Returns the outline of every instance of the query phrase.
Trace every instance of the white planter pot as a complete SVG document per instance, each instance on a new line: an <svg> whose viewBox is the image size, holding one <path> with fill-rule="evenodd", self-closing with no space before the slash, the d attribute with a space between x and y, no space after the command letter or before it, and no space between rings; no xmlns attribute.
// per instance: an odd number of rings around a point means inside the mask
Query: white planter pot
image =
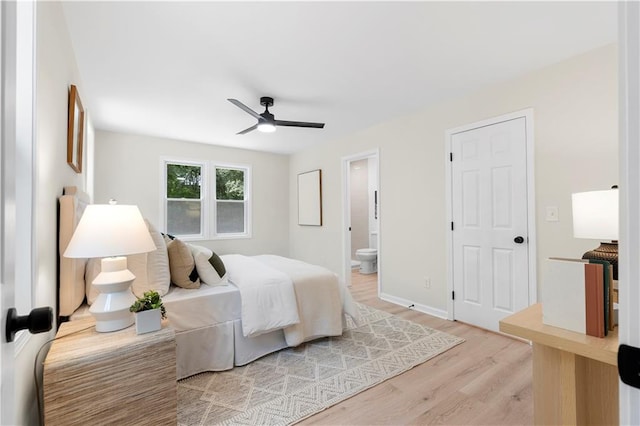
<svg viewBox="0 0 640 426"><path fill-rule="evenodd" d="M137 334L142 334L159 330L161 329L161 311L158 307L158 309L154 309L135 313L135 318L136 330Z"/></svg>

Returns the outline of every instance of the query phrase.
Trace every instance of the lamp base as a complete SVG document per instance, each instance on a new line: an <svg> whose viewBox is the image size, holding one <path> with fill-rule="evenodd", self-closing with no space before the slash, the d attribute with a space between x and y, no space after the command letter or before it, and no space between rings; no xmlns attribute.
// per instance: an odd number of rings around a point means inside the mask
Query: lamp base
<svg viewBox="0 0 640 426"><path fill-rule="evenodd" d="M127 268L127 261L126 257L113 257L102 259L101 266L102 266L101 273L94 279L93 284L98 289L100 293L88 311L96 318L96 331L101 332L108 332L120 330L133 325L134 321L134 316L129 310L130 306L134 303L136 299L130 289L130 285L134 281L135 277Z"/></svg>
<svg viewBox="0 0 640 426"><path fill-rule="evenodd" d="M611 243L605 242L601 242L600 246L593 250L586 252L582 257L582 259L595 260L602 260L607 261L611 263L613 267L613 279L616 280L618 279L618 245L617 241L612 241Z"/></svg>

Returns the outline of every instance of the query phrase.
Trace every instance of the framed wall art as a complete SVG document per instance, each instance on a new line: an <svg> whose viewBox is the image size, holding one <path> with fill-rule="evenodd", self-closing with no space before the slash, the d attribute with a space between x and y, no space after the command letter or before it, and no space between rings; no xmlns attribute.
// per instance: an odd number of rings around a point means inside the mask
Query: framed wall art
<svg viewBox="0 0 640 426"><path fill-rule="evenodd" d="M320 169L298 174L298 225L322 226L322 175Z"/></svg>
<svg viewBox="0 0 640 426"><path fill-rule="evenodd" d="M71 85L69 93L68 116L68 129L67 152L67 162L76 173L82 173L83 146L84 130L84 110L76 85Z"/></svg>

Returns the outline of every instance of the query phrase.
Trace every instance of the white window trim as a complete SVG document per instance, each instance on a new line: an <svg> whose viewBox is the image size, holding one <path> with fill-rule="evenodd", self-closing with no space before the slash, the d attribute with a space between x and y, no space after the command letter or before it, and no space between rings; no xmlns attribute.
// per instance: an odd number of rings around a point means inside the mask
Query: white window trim
<svg viewBox="0 0 640 426"><path fill-rule="evenodd" d="M159 199L159 217L161 232L167 233L166 164L175 164L194 165L202 167L202 173L201 177L203 184L201 188L202 209L201 226L201 234L183 235L174 235L180 239L186 241L246 239L252 238L252 165L214 161L202 161L170 156L161 156L159 171L160 176ZM238 169L245 172L245 213L244 217L245 223L245 233L231 233L217 234L216 228L217 213L215 191L216 168Z"/></svg>
<svg viewBox="0 0 640 426"><path fill-rule="evenodd" d="M208 190L209 186L209 176L208 169L209 165L207 161L200 161L189 159L173 157L161 157L160 166L160 211L160 221L162 232L167 233L167 198L166 187L167 183L166 176L166 168L167 164L173 164L201 166L201 182L204 182L201 186L201 234L190 234L186 235L178 234L174 236L184 241L194 241L207 239L209 232L209 220L206 219L210 216L209 207L210 207Z"/></svg>
<svg viewBox="0 0 640 426"><path fill-rule="evenodd" d="M252 174L251 165L211 161L212 178L210 183L213 189L211 199L212 206L211 210L213 213L211 223L211 239L215 240L244 239L252 237L252 209L251 205L252 195ZM218 234L216 229L217 217L217 211L215 191L216 168L235 169L244 171L244 181L245 207L244 222L245 232L241 233L230 233Z"/></svg>

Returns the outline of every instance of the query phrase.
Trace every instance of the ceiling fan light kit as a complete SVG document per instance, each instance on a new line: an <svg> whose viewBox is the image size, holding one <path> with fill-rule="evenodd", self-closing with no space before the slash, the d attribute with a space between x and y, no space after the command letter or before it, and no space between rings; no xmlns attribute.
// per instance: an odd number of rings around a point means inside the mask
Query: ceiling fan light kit
<svg viewBox="0 0 640 426"><path fill-rule="evenodd" d="M262 132L265 133L271 133L276 131L276 127L273 123L265 122L267 121L263 122L259 122L257 126L257 130Z"/></svg>
<svg viewBox="0 0 640 426"><path fill-rule="evenodd" d="M315 128L324 128L324 123L305 122L291 121L275 120L275 116L269 112L268 108L274 105L274 99L270 97L260 97L260 104L265 107L265 111L261 114L259 114L236 99L228 99L228 101L232 103L258 120L256 124L248 128L237 133L239 135L248 133L256 129L262 132L269 133L276 131L276 126Z"/></svg>

